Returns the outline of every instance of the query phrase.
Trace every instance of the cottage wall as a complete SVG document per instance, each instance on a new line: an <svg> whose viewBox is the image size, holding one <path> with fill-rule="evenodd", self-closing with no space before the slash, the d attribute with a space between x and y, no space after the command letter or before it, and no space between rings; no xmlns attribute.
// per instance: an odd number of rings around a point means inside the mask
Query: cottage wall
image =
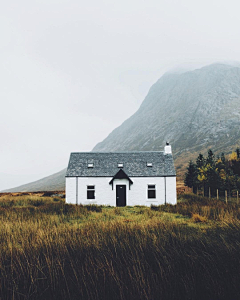
<svg viewBox="0 0 240 300"><path fill-rule="evenodd" d="M176 177L131 177L133 184L129 186L129 181L126 179L118 179L114 180L113 188L109 183L113 177L66 177L66 202L73 204L92 204L116 206L116 185L126 185L126 205L130 206L139 205L143 205L150 206L151 204L156 205L165 204L165 192L166 194L166 203L172 204L176 204ZM148 185L150 184L156 184L156 199L148 199L147 195ZM91 200L87 199L87 185L95 185L95 199Z"/></svg>
<svg viewBox="0 0 240 300"><path fill-rule="evenodd" d="M176 203L177 205L177 198L176 181L176 177L166 177L166 197L167 203L175 205Z"/></svg>

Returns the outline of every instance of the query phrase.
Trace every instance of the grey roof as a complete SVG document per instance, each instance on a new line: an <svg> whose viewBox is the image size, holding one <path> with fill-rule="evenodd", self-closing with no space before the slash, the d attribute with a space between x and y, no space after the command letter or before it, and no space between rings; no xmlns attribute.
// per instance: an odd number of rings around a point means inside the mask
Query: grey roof
<svg viewBox="0 0 240 300"><path fill-rule="evenodd" d="M165 154L159 151L141 151L137 152L87 152L71 153L69 162L66 174L66 177L113 177L119 170L118 163L123 163L123 169L126 174L130 177L143 177L166 176L176 176L173 160L172 154ZM88 163L92 163L94 164L93 168L88 168ZM147 163L152 163L152 167L147 167Z"/></svg>

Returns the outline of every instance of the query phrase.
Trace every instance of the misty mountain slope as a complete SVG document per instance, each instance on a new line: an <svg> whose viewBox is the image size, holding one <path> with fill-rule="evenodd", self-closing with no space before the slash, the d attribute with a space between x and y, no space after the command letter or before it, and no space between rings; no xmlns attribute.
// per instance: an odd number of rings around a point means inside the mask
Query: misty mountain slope
<svg viewBox="0 0 240 300"><path fill-rule="evenodd" d="M66 169L64 169L59 172L36 181L26 184L13 188L2 191L4 192L24 192L43 191L60 191L65 189L65 179Z"/></svg>
<svg viewBox="0 0 240 300"><path fill-rule="evenodd" d="M240 145L240 65L236 66L224 64L213 64L202 68L183 73L167 73L160 78L150 89L148 94L137 112L127 120L120 126L112 131L108 137L94 147L93 151L120 151L143 150L162 150L166 141L170 142L173 148L173 154L178 175L184 173L187 162L191 159L196 159L199 152L206 153L208 148L212 148L215 151L228 153ZM12 189L7 190L9 191L61 190L65 188L65 175L66 169L37 181Z"/></svg>
<svg viewBox="0 0 240 300"><path fill-rule="evenodd" d="M173 148L177 166L197 152L204 152L206 148L210 147L214 150L227 152L234 148L240 141L240 133L239 129L240 121L240 68L235 66L220 64L214 64L196 70L178 74L165 73L151 88L148 94L137 112L120 126L111 132L108 137L94 147L93 151L146 150L162 150L166 140L171 142Z"/></svg>

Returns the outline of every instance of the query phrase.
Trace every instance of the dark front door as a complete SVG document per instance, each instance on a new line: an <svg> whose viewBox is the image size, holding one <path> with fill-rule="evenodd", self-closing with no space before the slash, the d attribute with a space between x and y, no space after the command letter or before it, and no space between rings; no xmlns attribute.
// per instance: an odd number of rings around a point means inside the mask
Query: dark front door
<svg viewBox="0 0 240 300"><path fill-rule="evenodd" d="M126 185L116 185L116 206L126 206Z"/></svg>

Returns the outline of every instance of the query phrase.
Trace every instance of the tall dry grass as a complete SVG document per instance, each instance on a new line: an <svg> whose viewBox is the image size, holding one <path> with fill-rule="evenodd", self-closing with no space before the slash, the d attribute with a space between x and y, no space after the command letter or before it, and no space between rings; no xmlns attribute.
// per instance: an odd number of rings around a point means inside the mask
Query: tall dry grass
<svg viewBox="0 0 240 300"><path fill-rule="evenodd" d="M22 198L16 197L0 199L0 299L16 299L147 299L240 299L239 273L240 269L240 236L239 207L233 204L227 206L223 203L209 203L207 199L197 199L192 196L187 196L176 206L110 208L112 207L83 206L67 205L59 198ZM194 213L206 218L206 222L195 223L192 217Z"/></svg>

